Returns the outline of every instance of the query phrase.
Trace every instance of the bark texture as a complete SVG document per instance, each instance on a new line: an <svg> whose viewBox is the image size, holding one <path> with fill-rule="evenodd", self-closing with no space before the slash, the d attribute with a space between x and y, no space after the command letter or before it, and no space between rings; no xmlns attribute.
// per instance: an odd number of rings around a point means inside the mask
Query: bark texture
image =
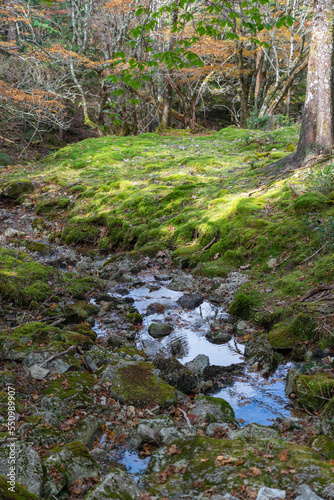
<svg viewBox="0 0 334 500"><path fill-rule="evenodd" d="M301 164L308 155L315 155L330 154L334 145L334 126L333 71L334 13L334 0L316 0L314 10L310 51L308 69L306 97L298 146L292 162Z"/></svg>

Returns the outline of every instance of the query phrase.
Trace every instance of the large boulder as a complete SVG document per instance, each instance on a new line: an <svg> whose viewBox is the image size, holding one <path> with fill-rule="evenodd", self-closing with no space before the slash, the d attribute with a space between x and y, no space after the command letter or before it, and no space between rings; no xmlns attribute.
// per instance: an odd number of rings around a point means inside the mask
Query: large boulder
<svg viewBox="0 0 334 500"><path fill-rule="evenodd" d="M20 180L15 180L11 181L7 184L1 188L0 195L14 199L18 199L22 194L30 193L34 191L35 189L33 184L30 180L26 179L22 179Z"/></svg>
<svg viewBox="0 0 334 500"><path fill-rule="evenodd" d="M190 294L185 294L180 297L177 301L177 304L181 307L187 309L194 309L201 305L203 303L204 299L201 295L197 294L193 294L189 293Z"/></svg>

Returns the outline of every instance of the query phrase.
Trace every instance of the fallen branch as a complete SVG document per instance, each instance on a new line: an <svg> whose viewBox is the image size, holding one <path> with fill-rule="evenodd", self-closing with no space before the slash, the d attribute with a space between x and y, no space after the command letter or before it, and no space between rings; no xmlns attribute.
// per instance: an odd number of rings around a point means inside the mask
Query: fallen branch
<svg viewBox="0 0 334 500"><path fill-rule="evenodd" d="M38 366L41 367L42 367L52 360L60 357L66 354L67 354L73 350L77 350L78 346L79 345L77 345L69 347L67 350L57 353L53 355L48 358L43 362Z"/></svg>
<svg viewBox="0 0 334 500"><path fill-rule="evenodd" d="M333 286L326 285L322 285L313 289L308 292L303 296L299 299L299 302L302 302L314 295L315 295L320 292L325 291L333 290L334 288Z"/></svg>
<svg viewBox="0 0 334 500"><path fill-rule="evenodd" d="M185 411L181 408L180 409L188 426L191 428L193 427L190 422L188 417Z"/></svg>
<svg viewBox="0 0 334 500"><path fill-rule="evenodd" d="M211 247L215 243L218 241L217 236L215 236L210 242L210 243L205 246L201 251L201 252L205 251Z"/></svg>
<svg viewBox="0 0 334 500"><path fill-rule="evenodd" d="M71 188L72 187L73 187L81 182L82 181L76 181L76 182L69 185L60 190L59 193L60 194L66 191L66 190Z"/></svg>
<svg viewBox="0 0 334 500"><path fill-rule="evenodd" d="M324 326L326 325L322 325L322 328L326 331L332 336L334 337L334 334L326 327Z"/></svg>
<svg viewBox="0 0 334 500"><path fill-rule="evenodd" d="M0 139L3 141L7 142L11 144L15 144L15 142L11 140L4 138L6 137L0 136Z"/></svg>
<svg viewBox="0 0 334 500"><path fill-rule="evenodd" d="M319 253L326 247L328 243L326 242L322 247L315 252L309 257L303 260L300 264L300 265L309 261L310 260Z"/></svg>

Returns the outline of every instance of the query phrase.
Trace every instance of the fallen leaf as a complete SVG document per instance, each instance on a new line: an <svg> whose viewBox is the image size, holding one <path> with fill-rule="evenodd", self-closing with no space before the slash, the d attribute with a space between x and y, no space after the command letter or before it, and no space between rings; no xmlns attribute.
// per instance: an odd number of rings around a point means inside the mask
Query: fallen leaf
<svg viewBox="0 0 334 500"><path fill-rule="evenodd" d="M278 455L279 460L282 461L286 461L288 457L288 451L283 449Z"/></svg>

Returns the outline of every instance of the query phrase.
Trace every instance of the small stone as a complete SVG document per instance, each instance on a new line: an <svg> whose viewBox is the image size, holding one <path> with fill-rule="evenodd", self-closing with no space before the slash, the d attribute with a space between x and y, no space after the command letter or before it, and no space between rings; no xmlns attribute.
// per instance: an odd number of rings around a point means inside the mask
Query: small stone
<svg viewBox="0 0 334 500"><path fill-rule="evenodd" d="M273 258L269 260L267 264L268 268L273 269L277 266L278 262L278 259L277 258Z"/></svg>
<svg viewBox="0 0 334 500"><path fill-rule="evenodd" d="M138 435L142 438L143 441L149 443L149 444L153 444L157 446L159 445L159 437L158 433L147 425L145 424L139 424L137 431Z"/></svg>
<svg viewBox="0 0 334 500"><path fill-rule="evenodd" d="M37 380L41 380L43 379L49 374L50 370L46 369L43 368L38 365L32 365L28 370L28 375L29 377Z"/></svg>
<svg viewBox="0 0 334 500"><path fill-rule="evenodd" d="M17 230L13 228L7 228L4 233L5 236L10 238L12 237L19 236L23 236L25 233L22 231Z"/></svg>
<svg viewBox="0 0 334 500"><path fill-rule="evenodd" d="M259 490L258 495L256 500L282 500L286 499L286 491L265 487L263 487Z"/></svg>
<svg viewBox="0 0 334 500"><path fill-rule="evenodd" d="M148 327L148 332L152 337L157 338L163 337L167 336L172 332L173 328L170 324L166 323L153 323Z"/></svg>
<svg viewBox="0 0 334 500"><path fill-rule="evenodd" d="M97 366L96 365L90 356L87 356L86 358L86 362L88 366L91 371L91 372L95 372L97 370Z"/></svg>

